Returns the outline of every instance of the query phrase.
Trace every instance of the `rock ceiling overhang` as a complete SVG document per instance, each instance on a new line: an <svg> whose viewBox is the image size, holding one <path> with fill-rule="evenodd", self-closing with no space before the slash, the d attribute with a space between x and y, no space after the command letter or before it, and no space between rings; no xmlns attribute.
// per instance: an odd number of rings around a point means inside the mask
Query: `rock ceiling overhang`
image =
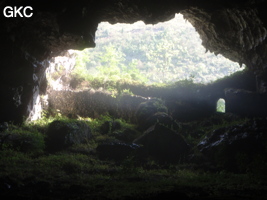
<svg viewBox="0 0 267 200"><path fill-rule="evenodd" d="M118 22L131 23L141 20L148 24L153 24L171 19L175 13L181 12L188 21L190 21L199 33L203 42L203 46L208 50L217 54L221 54L234 61L245 64L250 67L260 67L265 66L266 60L266 37L267 33L266 26L267 22L264 9L267 5L266 1L262 0L247 1L209 0L198 1L194 0L152 0L112 0L108 1L90 0L57 0L56 2L51 0L41 1L13 0L15 1L0 1L0 6L2 10L7 5L11 6L32 5L34 14L32 18L1 18L3 27L1 33L6 41L18 47L24 52L31 55L40 60L59 54L62 51L68 49L81 49L95 46L94 37L98 24L102 21L108 21L113 24Z"/></svg>

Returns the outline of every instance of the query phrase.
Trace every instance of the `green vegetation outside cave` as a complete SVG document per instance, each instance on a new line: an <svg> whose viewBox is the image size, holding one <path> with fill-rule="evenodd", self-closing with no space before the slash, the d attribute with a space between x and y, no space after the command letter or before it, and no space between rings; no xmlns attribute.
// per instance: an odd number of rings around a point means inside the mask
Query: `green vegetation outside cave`
<svg viewBox="0 0 267 200"><path fill-rule="evenodd" d="M120 90L120 86L128 84L150 86L148 85L160 86L173 84L180 81L189 80L195 83L206 84L229 75L242 69L237 63L232 62L220 55L216 56L210 52L206 53L199 37L195 30L189 23L185 23L181 15L177 15L175 19L165 23L160 23L154 26L150 25L145 25L141 22L130 25L121 24L113 25L106 23L99 24L96 39L97 47L92 49L86 49L81 52L77 52L76 63L71 77L78 82L87 82L87 86L95 88L102 88L112 91Z"/></svg>

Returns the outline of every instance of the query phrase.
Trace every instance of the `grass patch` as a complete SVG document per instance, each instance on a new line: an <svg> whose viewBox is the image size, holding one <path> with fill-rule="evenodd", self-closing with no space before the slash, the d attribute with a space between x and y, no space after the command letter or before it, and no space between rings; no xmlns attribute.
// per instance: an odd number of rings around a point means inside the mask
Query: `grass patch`
<svg viewBox="0 0 267 200"><path fill-rule="evenodd" d="M110 199L123 199L127 197L140 198L156 195L163 192L171 192L175 190L182 190L190 197L198 198L201 192L208 196L225 196L226 190L229 194L238 192L246 197L253 195L243 191L258 192L262 190L266 191L266 180L258 180L247 174L234 174L222 171L218 173L205 172L200 170L191 170L190 166L174 165L162 167L158 165L158 168L150 169L140 166L133 165L131 160L127 160L119 164L111 161L99 161L96 157L88 155L64 153L42 156L36 158L30 157L26 154L11 150L5 150L0 152L1 157L0 162L1 169L0 177L8 177L15 184L22 189L27 189L26 185L42 181L50 184L52 188L57 188L64 192L61 195L67 197L69 188L77 187L85 190L79 197L104 197ZM51 191L51 194L46 194L52 196L55 192Z"/></svg>
<svg viewBox="0 0 267 200"><path fill-rule="evenodd" d="M203 199L224 198L224 199L237 197L245 199L255 198L255 194L260 199L264 199L263 192L267 191L266 180L262 174L266 171L261 169L261 175L258 174L259 170L252 171L242 174L237 174L224 171L219 171L213 172L205 170L194 163L172 164L160 164L151 159L140 162L133 157L129 157L122 161L100 160L95 152L96 147L100 144L108 140L116 140L114 132L104 135L100 133L100 127L107 121L118 121L121 125L120 130L131 129L135 130L135 126L126 122L122 119L112 119L112 117L105 115L97 119L85 118L73 119L59 118L66 122L71 122L79 120L85 121L90 127L92 131L92 138L85 143L74 145L63 151L49 154L44 151L36 151L39 153L32 153L32 150L23 151L23 148L13 148L19 146L5 145L0 151L0 184L7 184L14 188L11 193L7 188L1 195L4 197L30 198L36 189L35 197L41 199L52 199L56 197L59 199L97 199L138 199L153 198L160 194L165 193L179 192L195 199L199 198ZM197 144L200 139L214 130L223 127L245 123L247 119L229 120L234 119L226 115L216 115L204 120L187 123L180 123L179 130L191 144ZM36 122L20 126L9 125L9 130L0 134L21 134L33 138L37 136L43 138L45 134L38 132L38 128L42 127L44 131L52 118L47 119L43 121L39 124ZM258 158L254 164L263 166L265 163L262 158ZM43 146L38 144L32 149L43 149ZM38 184L44 184L48 186L37 189L36 188ZM199 135L195 134L198 130L202 131ZM192 135L190 140L188 135ZM46 187L49 188L46 192Z"/></svg>

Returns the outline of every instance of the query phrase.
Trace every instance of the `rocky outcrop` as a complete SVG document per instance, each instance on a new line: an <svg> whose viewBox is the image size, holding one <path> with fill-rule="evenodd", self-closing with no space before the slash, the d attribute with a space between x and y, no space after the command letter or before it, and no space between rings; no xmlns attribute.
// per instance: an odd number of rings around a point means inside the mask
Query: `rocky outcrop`
<svg viewBox="0 0 267 200"><path fill-rule="evenodd" d="M70 82L71 82L71 74L76 62L76 55L75 51L71 50L70 50L62 52L58 57L53 57L50 61L49 67L46 70L46 77L48 82L47 89L48 91L53 90L57 90L55 91L62 90L68 90L72 89Z"/></svg>
<svg viewBox="0 0 267 200"><path fill-rule="evenodd" d="M4 125L4 129L2 132L0 129L0 150L3 150L8 148L11 149L33 155L37 155L42 154L45 147L44 140L44 138L42 134L35 130L35 131L25 129L14 126L15 125L6 126L8 124ZM1 126L0 124L0 128L1 130Z"/></svg>
<svg viewBox="0 0 267 200"><path fill-rule="evenodd" d="M260 163L265 163L267 158L265 154L266 150L266 119L257 119L245 122L239 125L232 126L228 126L214 130L210 136L201 141L198 145L199 150L201 151L206 158L214 164L220 169L221 168L232 171L237 172L246 172L256 170L261 168L264 169L264 164L261 166L256 166Z"/></svg>

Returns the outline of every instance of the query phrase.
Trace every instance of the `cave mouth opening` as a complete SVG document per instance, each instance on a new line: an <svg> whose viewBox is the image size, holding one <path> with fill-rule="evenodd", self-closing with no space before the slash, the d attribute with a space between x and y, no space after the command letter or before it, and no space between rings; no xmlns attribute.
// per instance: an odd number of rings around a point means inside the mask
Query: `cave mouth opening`
<svg viewBox="0 0 267 200"><path fill-rule="evenodd" d="M220 55L215 56L213 53L207 52L205 48L201 45L201 39L193 26L184 20L182 14L176 14L175 18L169 21L152 25L146 25L141 21L131 24L118 24L112 25L107 22L103 22L99 24L96 34L96 47L79 51L69 51L65 57L69 57L69 61L63 58L54 58L55 63L52 66L47 77L57 89L64 88L64 86L59 86L61 82L66 82L71 79L69 83L70 89L91 87L112 90L112 85L116 85L116 82L125 82L131 84L140 83L145 85L162 84L171 84L183 80L189 80L197 84L200 83L207 84L241 70L244 70L238 64L227 59Z"/></svg>
<svg viewBox="0 0 267 200"><path fill-rule="evenodd" d="M192 25L184 20L182 14L177 14L175 18L169 21L152 25L146 25L140 21L133 24L118 24L112 25L107 22L103 22L99 24L96 34L96 47L82 51L72 50L62 52L60 56L52 58L46 72L47 84L47 95L43 95L38 102L38 107L35 119L40 118L42 110L54 109L67 116L74 110L79 110L75 107L81 107L85 102L77 103L77 98L75 95L80 92L89 91L91 99L97 93L104 93L110 96L114 99L123 95L138 96L144 99L171 97L175 93L178 102L182 96L191 96L198 99L198 87L214 82L216 80L242 70L239 65L219 55L215 56L214 54L209 52L202 46L200 37ZM101 102L105 97L109 107L113 100L107 100L109 97L104 96L99 100L97 96L95 102ZM62 108L62 102L68 98L66 105ZM89 115L93 117L98 115L95 111ZM78 115L84 112L84 107L81 111L77 111ZM62 95L61 103L56 98ZM61 91L66 93L57 93ZM84 116L88 116L87 112ZM177 101L173 99L170 101Z"/></svg>

